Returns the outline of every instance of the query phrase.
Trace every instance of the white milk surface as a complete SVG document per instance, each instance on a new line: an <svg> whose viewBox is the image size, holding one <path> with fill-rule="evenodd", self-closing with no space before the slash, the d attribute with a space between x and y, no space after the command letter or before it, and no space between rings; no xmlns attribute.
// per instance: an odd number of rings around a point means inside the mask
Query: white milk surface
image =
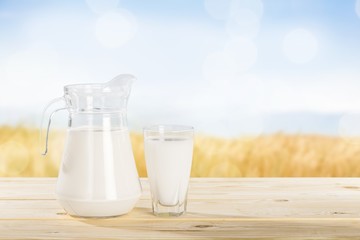
<svg viewBox="0 0 360 240"><path fill-rule="evenodd" d="M173 206L179 203L181 204L186 197L187 191L191 168L193 149L193 140L190 138L167 138L163 139L155 138L149 138L145 140L145 154L147 169L152 195L155 201L159 201L161 205Z"/></svg>
<svg viewBox="0 0 360 240"><path fill-rule="evenodd" d="M63 159L58 179L57 188L57 193L61 198L80 200L115 200L129 198L139 195L141 191L128 131L126 130L100 130L84 128L70 128L68 132Z"/></svg>

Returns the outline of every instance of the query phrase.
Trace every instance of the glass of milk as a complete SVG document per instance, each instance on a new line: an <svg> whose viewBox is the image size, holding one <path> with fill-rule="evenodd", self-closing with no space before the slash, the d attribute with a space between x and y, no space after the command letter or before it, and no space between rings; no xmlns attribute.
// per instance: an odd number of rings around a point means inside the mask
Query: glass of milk
<svg viewBox="0 0 360 240"><path fill-rule="evenodd" d="M193 139L194 131L193 127L188 126L170 125L156 125L144 128L144 142L147 171L152 199L152 203L153 213L158 216L179 216L185 213L187 205L187 194L193 154Z"/></svg>

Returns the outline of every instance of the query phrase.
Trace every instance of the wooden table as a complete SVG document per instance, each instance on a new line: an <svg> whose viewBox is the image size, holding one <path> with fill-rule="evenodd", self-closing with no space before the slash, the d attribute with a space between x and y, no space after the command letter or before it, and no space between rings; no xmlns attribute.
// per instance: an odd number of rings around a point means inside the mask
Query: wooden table
<svg viewBox="0 0 360 240"><path fill-rule="evenodd" d="M107 239L167 239L200 238L205 239L216 238L297 239L332 239L347 238L360 239L360 179L356 178L236 178L216 179L210 178L192 179L189 190L188 213L182 217L164 218L155 217L151 214L149 187L146 179L142 179L143 194L135 209L128 215L114 218L102 219L93 219L75 218L68 216L55 200L54 193L55 179L45 178L0 178L0 238L13 239L78 239L82 238Z"/></svg>

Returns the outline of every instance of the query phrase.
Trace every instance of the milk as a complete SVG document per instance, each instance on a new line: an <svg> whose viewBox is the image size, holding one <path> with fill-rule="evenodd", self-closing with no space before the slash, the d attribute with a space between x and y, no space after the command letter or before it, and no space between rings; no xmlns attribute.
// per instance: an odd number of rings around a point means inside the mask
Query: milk
<svg viewBox="0 0 360 240"><path fill-rule="evenodd" d="M193 149L193 138L147 138L145 141L145 153L147 169L153 199L163 205L168 206L172 206L183 203L186 198L188 185L190 174Z"/></svg>
<svg viewBox="0 0 360 240"><path fill-rule="evenodd" d="M115 130L106 130L82 127L80 128L70 128L68 131L64 154L57 185L57 195L62 199L68 199L90 201L110 201L124 199L135 198L139 196L141 192L139 181L132 150L129 134L127 129Z"/></svg>

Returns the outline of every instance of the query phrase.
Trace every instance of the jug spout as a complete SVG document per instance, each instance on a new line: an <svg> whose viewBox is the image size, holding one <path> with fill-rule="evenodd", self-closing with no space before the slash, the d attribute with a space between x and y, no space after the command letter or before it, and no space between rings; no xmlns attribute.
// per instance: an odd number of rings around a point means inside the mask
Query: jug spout
<svg viewBox="0 0 360 240"><path fill-rule="evenodd" d="M135 80L136 79L133 75L129 74L121 74L119 75L118 75L111 80L105 83L104 86L104 92L120 91L122 95L125 95L122 97L128 97L130 93L132 84Z"/></svg>

